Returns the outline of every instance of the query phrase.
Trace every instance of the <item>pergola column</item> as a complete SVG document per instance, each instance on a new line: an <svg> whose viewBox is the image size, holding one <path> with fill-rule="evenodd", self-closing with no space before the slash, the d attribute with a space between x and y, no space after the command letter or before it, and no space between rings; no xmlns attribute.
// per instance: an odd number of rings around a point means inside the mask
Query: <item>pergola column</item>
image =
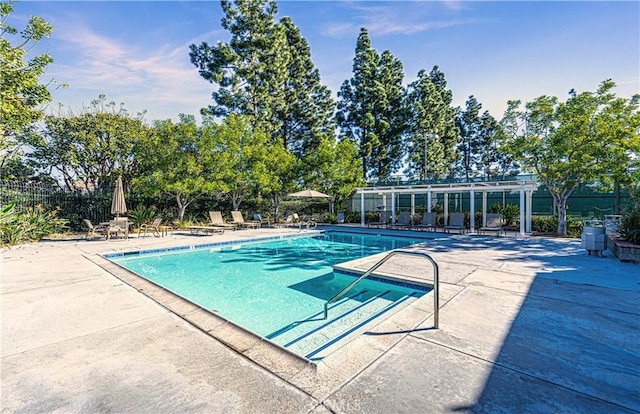
<svg viewBox="0 0 640 414"><path fill-rule="evenodd" d="M444 196L444 224L447 225L448 223L448 192L445 191Z"/></svg>
<svg viewBox="0 0 640 414"><path fill-rule="evenodd" d="M415 215L415 194L413 193L411 193L411 214L412 216Z"/></svg>
<svg viewBox="0 0 640 414"><path fill-rule="evenodd" d="M526 192L526 232L531 234L532 230L532 195L533 191L531 189L527 189Z"/></svg>
<svg viewBox="0 0 640 414"><path fill-rule="evenodd" d="M391 204L391 215L392 223L395 223L396 219L396 211L395 213L396 207L396 199L395 192L392 191L391 194L391 199L392 197Z"/></svg>
<svg viewBox="0 0 640 414"><path fill-rule="evenodd" d="M525 208L526 210L525 201L525 192L524 187L523 185L520 189L520 204L519 202L520 208L520 235L523 236L525 235Z"/></svg>
<svg viewBox="0 0 640 414"><path fill-rule="evenodd" d="M361 226L365 227L365 196L364 192L361 192L361 198L360 202L361 206Z"/></svg>
<svg viewBox="0 0 640 414"><path fill-rule="evenodd" d="M432 194L430 190L427 193L427 211L430 212L432 211Z"/></svg>
<svg viewBox="0 0 640 414"><path fill-rule="evenodd" d="M482 223L482 227L486 227L486 223L487 205L487 192L485 191L483 192L482 193L482 210L483 214Z"/></svg>
<svg viewBox="0 0 640 414"><path fill-rule="evenodd" d="M475 232L475 191L473 187L470 190L470 232L473 233Z"/></svg>

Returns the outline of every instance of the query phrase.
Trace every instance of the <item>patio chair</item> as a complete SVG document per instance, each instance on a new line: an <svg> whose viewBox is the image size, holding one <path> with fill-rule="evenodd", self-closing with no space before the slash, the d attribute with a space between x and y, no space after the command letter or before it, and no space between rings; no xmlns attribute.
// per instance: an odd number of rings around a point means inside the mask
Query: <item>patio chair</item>
<svg viewBox="0 0 640 414"><path fill-rule="evenodd" d="M463 233L466 229L464 225L464 213L451 213L449 217L449 224L444 226L444 230L448 233L452 230L457 230Z"/></svg>
<svg viewBox="0 0 640 414"><path fill-rule="evenodd" d="M503 214L486 214L486 225L480 228L479 230L481 234L485 234L485 232L490 231L495 231L498 236L503 232ZM506 236L506 230L505 233Z"/></svg>
<svg viewBox="0 0 640 414"><path fill-rule="evenodd" d="M233 224L234 224L241 228L252 228L256 229L260 227L261 223L257 221L245 221L244 219L241 211L232 211L231 214L232 214Z"/></svg>
<svg viewBox="0 0 640 414"><path fill-rule="evenodd" d="M97 236L104 236L106 237L108 227L104 225L98 225L94 226L91 222L91 221L87 219L83 219L83 222L87 228L88 229L85 238L87 241L90 237Z"/></svg>
<svg viewBox="0 0 640 414"><path fill-rule="evenodd" d="M380 212L379 219L377 222L371 222L367 223L367 227L374 227L378 228L383 227L387 227L391 216L390 212L386 211Z"/></svg>
<svg viewBox="0 0 640 414"><path fill-rule="evenodd" d="M403 228L408 229L411 225L411 214L408 212L401 212L396 223L392 223L389 227L393 229Z"/></svg>
<svg viewBox="0 0 640 414"><path fill-rule="evenodd" d="M422 223L415 225L416 230L435 230L436 226L437 214L434 212L425 212L422 219Z"/></svg>
<svg viewBox="0 0 640 414"><path fill-rule="evenodd" d="M209 211L210 220L209 227L215 227L215 226L232 229L234 230L238 229L236 224L226 223L224 220L220 211Z"/></svg>
<svg viewBox="0 0 640 414"><path fill-rule="evenodd" d="M263 218L261 214L254 214L253 217L253 221L259 222L261 225L261 226L266 223L267 227L271 227L271 223L270 219L266 218Z"/></svg>
<svg viewBox="0 0 640 414"><path fill-rule="evenodd" d="M108 228L106 232L107 240L111 239L112 235L115 235L115 237L122 236L126 239L128 239L128 220L114 219L109 222Z"/></svg>
<svg viewBox="0 0 640 414"><path fill-rule="evenodd" d="M138 229L138 237L139 239L141 232L143 235L145 238L147 233L152 233L156 237L160 237L161 233L161 226L162 220L159 218L155 218L151 224L142 224Z"/></svg>

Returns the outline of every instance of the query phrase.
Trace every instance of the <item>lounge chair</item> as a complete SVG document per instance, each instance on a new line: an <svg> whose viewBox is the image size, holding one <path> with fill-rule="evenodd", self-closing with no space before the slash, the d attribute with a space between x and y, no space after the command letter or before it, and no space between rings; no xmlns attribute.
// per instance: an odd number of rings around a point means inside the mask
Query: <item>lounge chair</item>
<svg viewBox="0 0 640 414"><path fill-rule="evenodd" d="M151 233L156 237L160 237L161 233L161 226L162 220L158 218L155 218L151 224L142 224L138 229L138 237L139 239L141 232L143 235L145 238L147 233Z"/></svg>
<svg viewBox="0 0 640 414"><path fill-rule="evenodd" d="M261 227L261 223L257 221L245 221L243 217L242 212L238 211L232 211L233 224L234 224L241 228L252 228L256 229Z"/></svg>
<svg viewBox="0 0 640 414"><path fill-rule="evenodd" d="M367 223L367 227L374 227L378 228L382 227L386 227L389 225L389 221L391 216L390 212L386 211L382 211L379 216L379 220L376 222L371 222Z"/></svg>
<svg viewBox="0 0 640 414"><path fill-rule="evenodd" d="M187 227L193 235L200 235L198 234L202 233L205 235L212 235L217 233L220 234L224 234L225 228L220 226L191 226Z"/></svg>
<svg viewBox="0 0 640 414"><path fill-rule="evenodd" d="M504 231L506 236L506 231L503 230L503 218L502 214L486 214L486 225L480 228L479 230L481 234L485 234L485 232L490 231L495 231L498 236Z"/></svg>
<svg viewBox="0 0 640 414"><path fill-rule="evenodd" d="M393 229L402 228L408 229L411 225L411 214L408 212L401 212L396 223L392 223L389 227Z"/></svg>
<svg viewBox="0 0 640 414"><path fill-rule="evenodd" d="M435 230L436 226L437 214L434 212L425 212L423 215L422 223L415 225L416 230Z"/></svg>
<svg viewBox="0 0 640 414"><path fill-rule="evenodd" d="M224 220L220 211L209 211L210 220L209 227L221 227L235 230L237 229L237 225L236 224L226 223Z"/></svg>
<svg viewBox="0 0 640 414"><path fill-rule="evenodd" d="M302 226L303 224L299 217L300 216L296 213L288 215L284 222L280 223L277 223L277 227L295 227L299 229L300 230L302 230Z"/></svg>
<svg viewBox="0 0 640 414"><path fill-rule="evenodd" d="M105 236L106 238L108 227L104 225L98 225L94 226L91 222L91 221L87 219L83 219L83 222L87 228L88 229L85 238L87 241L90 237L97 236Z"/></svg>
<svg viewBox="0 0 640 414"><path fill-rule="evenodd" d="M464 213L451 213L449 217L449 224L444 226L444 230L448 233L452 230L457 230L463 233L466 229L464 225Z"/></svg>

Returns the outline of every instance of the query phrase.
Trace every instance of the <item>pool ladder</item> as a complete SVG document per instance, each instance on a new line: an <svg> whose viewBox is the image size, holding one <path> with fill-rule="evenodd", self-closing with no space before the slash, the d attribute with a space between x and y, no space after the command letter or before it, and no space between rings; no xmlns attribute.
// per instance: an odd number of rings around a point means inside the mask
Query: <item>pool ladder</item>
<svg viewBox="0 0 640 414"><path fill-rule="evenodd" d="M324 319L328 318L328 306L340 298L355 286L371 274L391 258L396 255L404 255L424 257L432 264L434 271L433 283L434 301L434 328L438 330L439 322L439 268L437 262L428 254L423 252L408 250L392 250L364 273L330 299L324 304Z"/></svg>

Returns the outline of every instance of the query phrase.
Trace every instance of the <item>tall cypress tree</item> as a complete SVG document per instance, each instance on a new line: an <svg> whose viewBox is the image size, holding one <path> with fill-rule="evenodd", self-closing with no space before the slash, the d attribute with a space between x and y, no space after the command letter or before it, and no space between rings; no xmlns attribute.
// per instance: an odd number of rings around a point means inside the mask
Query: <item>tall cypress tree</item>
<svg viewBox="0 0 640 414"><path fill-rule="evenodd" d="M210 82L218 85L218 89L211 94L215 104L202 111L212 115L225 117L233 113L247 115L251 118L253 125L268 133L273 134L281 128L281 124L274 122L273 114L284 105L284 92L281 86L285 80L289 56L284 29L273 20L278 10L275 1L253 0L220 0L224 15L221 26L231 32L231 39L229 43L218 42L214 47L205 42L198 45L190 45L190 58L202 77Z"/></svg>
<svg viewBox="0 0 640 414"><path fill-rule="evenodd" d="M324 136L334 136L334 124L332 119L335 107L331 94L328 88L320 83L320 75L311 58L311 54L309 44L289 17L283 17L280 23L284 29L290 57L287 67L287 78L283 84L284 98L283 104L274 115L281 120L281 129L278 134L282 137L286 146L299 157L316 149Z"/></svg>
<svg viewBox="0 0 640 414"><path fill-rule="evenodd" d="M460 141L458 145L458 149L460 156L457 168L458 174L462 176L468 181L471 175L475 175L478 164L485 145L481 140L481 133L480 111L482 106L472 94L465 103L466 106L464 112L461 108L457 108L456 124L460 134Z"/></svg>
<svg viewBox="0 0 640 414"><path fill-rule="evenodd" d="M401 138L405 128L402 98L404 92L402 87L403 73L402 63L387 50L381 56L372 48L366 28L362 28L356 44L355 56L353 62L353 75L351 79L344 82L338 94L339 100L336 118L343 136L359 144L359 155L361 159L364 179L386 180L396 170L401 160L402 148Z"/></svg>
<svg viewBox="0 0 640 414"><path fill-rule="evenodd" d="M446 89L446 82L444 74L435 65L429 74L424 70L419 71L417 80L409 85L407 95L407 104L410 111L409 127L407 137L407 167L404 172L411 177L418 177L424 180L428 179L450 177L454 175L454 164L458 156L456 146L458 139L458 132L455 124L456 114L455 109L451 106L452 100L452 92Z"/></svg>

